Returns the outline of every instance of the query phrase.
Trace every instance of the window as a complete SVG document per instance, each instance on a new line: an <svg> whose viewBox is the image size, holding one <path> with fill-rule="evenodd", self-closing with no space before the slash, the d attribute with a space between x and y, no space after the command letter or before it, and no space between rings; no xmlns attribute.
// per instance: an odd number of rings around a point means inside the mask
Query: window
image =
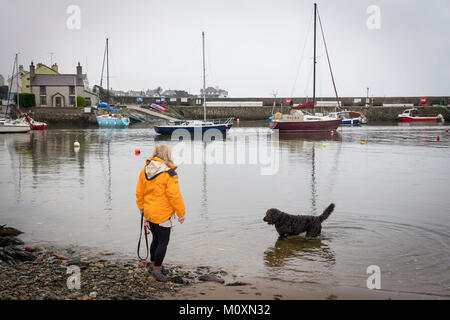
<svg viewBox="0 0 450 320"><path fill-rule="evenodd" d="M70 95L74 95L75 93L75 87L74 86L70 86L69 89L69 93Z"/></svg>
<svg viewBox="0 0 450 320"><path fill-rule="evenodd" d="M69 96L69 105L75 105L75 103L74 96Z"/></svg>
<svg viewBox="0 0 450 320"><path fill-rule="evenodd" d="M45 86L41 86L39 87L40 93L39 97L40 103L40 105L45 105L47 104L46 99L46 88ZM27 87L29 87L28 84Z"/></svg>

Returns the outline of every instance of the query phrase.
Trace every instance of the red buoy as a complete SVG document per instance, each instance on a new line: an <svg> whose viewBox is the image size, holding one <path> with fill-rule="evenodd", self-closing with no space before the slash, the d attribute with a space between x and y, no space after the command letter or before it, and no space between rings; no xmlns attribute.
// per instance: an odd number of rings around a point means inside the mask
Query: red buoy
<svg viewBox="0 0 450 320"><path fill-rule="evenodd" d="M437 136L437 142L440 142L440 136Z"/></svg>
<svg viewBox="0 0 450 320"><path fill-rule="evenodd" d="M140 153L140 149L135 149L135 155L138 156L139 156L141 152Z"/></svg>

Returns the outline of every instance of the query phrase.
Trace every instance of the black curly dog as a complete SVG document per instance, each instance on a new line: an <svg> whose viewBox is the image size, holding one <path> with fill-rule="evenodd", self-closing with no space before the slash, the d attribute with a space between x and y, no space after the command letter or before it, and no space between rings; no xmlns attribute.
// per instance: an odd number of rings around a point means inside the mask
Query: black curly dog
<svg viewBox="0 0 450 320"><path fill-rule="evenodd" d="M281 238L284 238L289 236L298 235L301 233L306 232L307 239L319 236L321 232L321 223L328 218L333 211L335 206L332 202L324 211L320 216L304 215L293 215L282 212L279 210L274 208L267 210L266 215L263 220L269 224L274 225Z"/></svg>

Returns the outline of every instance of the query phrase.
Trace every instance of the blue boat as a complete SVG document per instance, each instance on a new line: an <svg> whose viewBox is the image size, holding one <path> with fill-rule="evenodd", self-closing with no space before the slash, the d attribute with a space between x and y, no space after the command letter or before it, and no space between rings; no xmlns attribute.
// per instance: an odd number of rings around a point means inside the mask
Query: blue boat
<svg viewBox="0 0 450 320"><path fill-rule="evenodd" d="M96 119L99 126L104 127L128 127L130 123L129 117L123 116L123 109L115 109L110 106L107 102L99 102L97 106L99 108L106 108L105 114L101 114L100 116L98 112L97 113ZM109 65L108 42L108 37L106 40L105 52L103 62L102 72L101 76L100 87L102 90L103 74L105 62L106 57L108 71L107 76L107 93L109 98L109 89L110 91L109 83ZM99 99L100 97L100 90L99 92ZM103 113L104 109L102 109Z"/></svg>
<svg viewBox="0 0 450 320"><path fill-rule="evenodd" d="M342 119L341 124L339 125L343 125L358 126L363 124L367 124L368 121L366 116L362 113L361 112L344 110L339 112L329 113L333 116Z"/></svg>
<svg viewBox="0 0 450 320"><path fill-rule="evenodd" d="M105 107L108 112L108 113L102 115L98 115L96 118L98 125L104 127L128 127L130 123L130 119L127 117L122 115L122 109L115 109L111 108L109 104L104 102L98 103L98 107ZM112 113L115 112L117 113Z"/></svg>
<svg viewBox="0 0 450 320"><path fill-rule="evenodd" d="M106 127L128 127L130 123L130 119L128 117L124 117L119 114L104 114L106 115L101 115L96 117L97 122L99 126Z"/></svg>
<svg viewBox="0 0 450 320"><path fill-rule="evenodd" d="M158 125L154 127L155 132L162 135L169 135L175 132L181 134L186 133L191 134L200 133L202 134L210 130L211 133L219 132L225 134L232 127L234 118L229 118L225 120L206 120L206 101L205 78L205 61L204 50L203 51L203 102L204 120L181 120L171 121L164 125ZM159 105L152 104L152 108L160 107L156 109L163 111L167 111ZM202 32L203 48L204 49L204 32Z"/></svg>
<svg viewBox="0 0 450 320"><path fill-rule="evenodd" d="M352 118L350 119L343 119L341 123L341 125L360 125L360 123L359 118Z"/></svg>
<svg viewBox="0 0 450 320"><path fill-rule="evenodd" d="M172 121L165 125L159 125L154 127L155 133L166 135L171 134L177 130L181 134L185 132L190 134L195 133L204 133L209 130L215 131L216 130L219 132L224 133L232 127L233 123L233 118L230 118L224 121L220 120L203 121L195 120L186 120Z"/></svg>

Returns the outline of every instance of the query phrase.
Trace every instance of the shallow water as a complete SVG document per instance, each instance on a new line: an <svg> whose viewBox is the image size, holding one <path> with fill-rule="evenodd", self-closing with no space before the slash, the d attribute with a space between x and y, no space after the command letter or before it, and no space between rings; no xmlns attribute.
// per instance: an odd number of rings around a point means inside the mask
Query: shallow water
<svg viewBox="0 0 450 320"><path fill-rule="evenodd" d="M381 289L450 297L450 194L450 134L445 133L446 126L371 125L359 128L342 128L337 135L281 135L278 140L266 127L266 122L243 123L231 129L225 142L167 141L156 136L151 128L136 125L128 129L62 128L27 134L0 134L0 223L15 226L26 232L23 236L24 241L80 245L135 256L139 227L139 214L135 204L135 189L138 175L155 143L164 142L178 150L192 150L178 157L180 185L187 209L186 223L174 226L166 260L175 263L218 266L237 274L255 278L276 280L303 285L366 287L367 267L374 264L381 268ZM332 201L337 208L323 225L321 239L308 241L298 236L279 241L275 229L262 221L266 210L272 206L293 214L319 214ZM271 154L276 163L274 172L263 174L268 166L266 154ZM82 147L77 153L72 146L77 139ZM218 160L217 150L223 150L223 165ZM142 151L140 157L134 154L136 147ZM258 154L257 160L252 162L250 154ZM233 149L234 155L227 159Z"/></svg>

